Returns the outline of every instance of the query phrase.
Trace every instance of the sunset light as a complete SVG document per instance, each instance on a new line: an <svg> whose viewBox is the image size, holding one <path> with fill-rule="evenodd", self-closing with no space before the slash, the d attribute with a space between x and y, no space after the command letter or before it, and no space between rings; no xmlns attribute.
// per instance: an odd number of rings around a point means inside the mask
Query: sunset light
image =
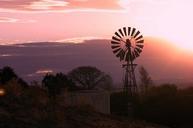
<svg viewBox="0 0 193 128"><path fill-rule="evenodd" d="M192 24L193 18L188 14L193 11L191 6L193 2L190 0L185 1L181 0L176 1L172 0L149 0L145 1L141 0L105 0L107 1L95 0L91 1L87 0L39 0L35 0L26 2L8 1L0 1L0 28L6 31L0 31L0 43L3 44L10 43L8 44L36 41L48 41L69 40L77 38L83 39L88 37L109 38L113 31L115 31L117 27L128 26L134 26L143 31L144 36L151 36L166 39L178 47L191 51L193 42L191 35L193 28Z"/></svg>
<svg viewBox="0 0 193 128"><path fill-rule="evenodd" d="M193 128L193 15L193 0L0 0L0 128L100 128Z"/></svg>

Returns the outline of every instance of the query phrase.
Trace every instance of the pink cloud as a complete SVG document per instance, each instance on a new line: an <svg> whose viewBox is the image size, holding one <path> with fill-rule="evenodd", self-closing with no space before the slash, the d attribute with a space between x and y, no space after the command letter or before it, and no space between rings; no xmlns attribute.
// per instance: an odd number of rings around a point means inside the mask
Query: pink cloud
<svg viewBox="0 0 193 128"><path fill-rule="evenodd" d="M0 17L0 23L14 23L20 21L18 19L6 17Z"/></svg>
<svg viewBox="0 0 193 128"><path fill-rule="evenodd" d="M29 20L24 20L15 18L7 17L0 17L0 23L33 23L37 21L35 20L31 20L27 19Z"/></svg>
<svg viewBox="0 0 193 128"><path fill-rule="evenodd" d="M114 10L121 9L121 7L119 3L119 0L91 0L93 1L89 0L22 0L18 1L12 0L1 0L0 3L1 6L0 9L6 11L14 10L21 11L66 11L74 9L96 9Z"/></svg>
<svg viewBox="0 0 193 128"><path fill-rule="evenodd" d="M65 1L69 2L69 6L67 7L74 8L87 8L102 9L120 9L120 7L118 3L118 0L104 0L106 1L102 0L91 0L93 1L89 0L67 0Z"/></svg>
<svg viewBox="0 0 193 128"><path fill-rule="evenodd" d="M27 9L36 10L53 10L55 8L59 8L64 9L68 4L69 3L64 1L58 0L38 0L40 1L35 1L30 4L31 5L26 6Z"/></svg>

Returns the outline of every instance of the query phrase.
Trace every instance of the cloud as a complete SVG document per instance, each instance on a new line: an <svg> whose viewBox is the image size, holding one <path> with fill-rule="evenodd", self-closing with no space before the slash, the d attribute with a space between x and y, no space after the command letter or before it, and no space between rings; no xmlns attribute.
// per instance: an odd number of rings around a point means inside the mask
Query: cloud
<svg viewBox="0 0 193 128"><path fill-rule="evenodd" d="M37 74L42 74L53 73L53 70L49 69L41 69L35 72Z"/></svg>
<svg viewBox="0 0 193 128"><path fill-rule="evenodd" d="M1 7L0 8L0 12L13 12L17 11L26 12L42 12L55 11L59 11L68 12L74 10L78 11L85 10L89 10L89 11L93 9L94 11L99 10L119 10L122 8L119 3L120 0L80 0L22 0L18 1L14 0L1 0L0 3Z"/></svg>
<svg viewBox="0 0 193 128"><path fill-rule="evenodd" d="M0 54L0 57L9 57L13 55L10 54Z"/></svg>
<svg viewBox="0 0 193 128"><path fill-rule="evenodd" d="M35 20L24 20L15 18L5 17L0 17L0 23L34 23L37 21Z"/></svg>
<svg viewBox="0 0 193 128"><path fill-rule="evenodd" d="M88 36L86 37L80 37L70 38L57 40L54 42L67 42L78 43L82 43L88 40L100 40L109 39L105 37L96 37L92 36Z"/></svg>
<svg viewBox="0 0 193 128"><path fill-rule="evenodd" d="M19 21L18 19L6 17L0 17L0 23L15 23Z"/></svg>
<svg viewBox="0 0 193 128"><path fill-rule="evenodd" d="M42 76L46 74L50 74L54 72L53 70L49 69L40 69L35 72L36 73L27 74L27 77Z"/></svg>
<svg viewBox="0 0 193 128"><path fill-rule="evenodd" d="M3 45L10 45L20 42L19 40L10 39L0 38L0 46ZM0 21L0 23L1 23L1 22Z"/></svg>
<svg viewBox="0 0 193 128"><path fill-rule="evenodd" d="M47 10L57 8L62 8L67 6L68 4L69 3L64 1L58 0L42 0L38 1L35 1L33 2L28 6L25 7L33 10Z"/></svg>

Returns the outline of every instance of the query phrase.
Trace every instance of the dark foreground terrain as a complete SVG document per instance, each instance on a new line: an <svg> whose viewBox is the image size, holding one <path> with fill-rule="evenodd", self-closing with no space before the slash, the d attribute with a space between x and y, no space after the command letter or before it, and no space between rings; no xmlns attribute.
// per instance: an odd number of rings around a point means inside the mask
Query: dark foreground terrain
<svg viewBox="0 0 193 128"><path fill-rule="evenodd" d="M17 107L21 107L21 109L16 110L14 107L12 110L8 110L1 108L0 109L0 127L3 128L45 128L43 127L50 128L167 128L165 127L164 127L140 121L135 120L135 121L113 116L107 115L102 114L94 111L91 108L87 107L71 107L63 108L55 110L55 112L51 111L47 112L46 114L46 110L42 111L38 110L36 110L33 108L26 110L20 106L14 106Z"/></svg>

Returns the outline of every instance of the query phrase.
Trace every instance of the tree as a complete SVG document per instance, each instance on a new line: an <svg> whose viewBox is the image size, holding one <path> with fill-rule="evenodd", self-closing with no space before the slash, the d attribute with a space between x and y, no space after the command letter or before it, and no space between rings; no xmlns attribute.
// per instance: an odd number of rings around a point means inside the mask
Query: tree
<svg viewBox="0 0 193 128"><path fill-rule="evenodd" d="M66 75L62 73L57 73L56 75L50 74L46 74L46 75L43 79L42 81L42 85L47 88L49 96L53 98L56 98L56 95L59 95L61 93L62 89L66 89L73 90L75 87L74 83L68 79Z"/></svg>
<svg viewBox="0 0 193 128"><path fill-rule="evenodd" d="M87 66L80 66L82 67L78 67L74 69L68 73L69 78L71 78L76 84L78 86L82 89L88 89L86 90L96 89L97 87L102 88L110 88L108 87L109 85L112 86L109 84L112 84L112 80L110 76L107 74L106 74L95 67Z"/></svg>
<svg viewBox="0 0 193 128"><path fill-rule="evenodd" d="M142 66L139 68L140 80L140 84L142 93L143 92L147 92L147 91L149 87L150 86L154 83L153 82L150 76L149 75L149 74L146 69Z"/></svg>
<svg viewBox="0 0 193 128"><path fill-rule="evenodd" d="M135 112L136 116L139 118L146 120L150 122L162 124L167 125L172 125L179 126L177 125L185 122L183 121L192 120L192 107L191 100L192 102L192 97L186 97L185 99L179 95L179 91L175 84L164 84L163 85L151 87L148 91L148 93L145 93L140 99L139 104L137 104Z"/></svg>
<svg viewBox="0 0 193 128"><path fill-rule="evenodd" d="M5 84L11 80L13 79L17 79L18 77L12 68L8 66L4 67L2 67L4 68L0 70L0 82L1 84Z"/></svg>
<svg viewBox="0 0 193 128"><path fill-rule="evenodd" d="M23 80L22 78L18 77L18 76L12 68L8 66L6 66L1 69L0 70L0 84L6 85L8 83L14 79L14 80L18 82L18 85L22 87L23 88L27 88L28 87L28 83Z"/></svg>
<svg viewBox="0 0 193 128"><path fill-rule="evenodd" d="M23 89L25 89L29 87L28 83L21 78L16 79L18 80L18 82Z"/></svg>

